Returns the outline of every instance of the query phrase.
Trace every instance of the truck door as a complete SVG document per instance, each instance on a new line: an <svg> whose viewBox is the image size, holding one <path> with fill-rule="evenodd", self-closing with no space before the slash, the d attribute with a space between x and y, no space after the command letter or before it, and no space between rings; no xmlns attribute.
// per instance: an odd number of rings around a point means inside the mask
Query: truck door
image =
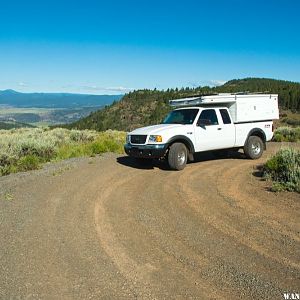
<svg viewBox="0 0 300 300"><path fill-rule="evenodd" d="M234 146L235 136L235 130L234 125L231 121L230 117L228 114L230 125L227 120L224 122L228 124L224 124L220 110L209 108L201 111L199 118L196 124L195 132L196 146L196 152L201 151L213 150L218 149L229 148ZM224 110L229 114L228 113L227 109Z"/></svg>
<svg viewBox="0 0 300 300"><path fill-rule="evenodd" d="M223 146L224 144L224 148L229 148L234 147L235 143L235 138L236 134L235 130L235 126L232 121L229 113L228 109L224 108L220 108L218 111L219 117L223 124L221 126L220 125L222 134L221 133L220 142Z"/></svg>

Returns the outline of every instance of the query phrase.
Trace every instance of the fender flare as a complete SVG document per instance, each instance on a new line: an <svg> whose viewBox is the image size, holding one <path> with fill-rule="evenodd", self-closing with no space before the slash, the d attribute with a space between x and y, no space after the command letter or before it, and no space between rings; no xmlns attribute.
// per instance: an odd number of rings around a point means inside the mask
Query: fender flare
<svg viewBox="0 0 300 300"><path fill-rule="evenodd" d="M246 145L250 136L257 136L261 138L262 138L262 139L264 146L264 150L266 150L266 135L264 131L260 128L254 128L252 129L251 129L247 136L245 143L245 145Z"/></svg>
<svg viewBox="0 0 300 300"><path fill-rule="evenodd" d="M189 153L195 153L195 150L193 142L187 137L183 135L176 135L169 139L166 144L169 146L170 145L175 142L180 142L184 143L187 147L189 151Z"/></svg>

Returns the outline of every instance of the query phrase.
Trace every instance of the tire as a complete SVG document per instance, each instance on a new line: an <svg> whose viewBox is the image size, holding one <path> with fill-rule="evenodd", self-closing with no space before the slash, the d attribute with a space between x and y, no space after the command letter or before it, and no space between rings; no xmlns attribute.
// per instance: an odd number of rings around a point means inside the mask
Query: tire
<svg viewBox="0 0 300 300"><path fill-rule="evenodd" d="M187 161L188 156L188 152L186 147L184 144L180 143L175 143L170 146L168 156L168 163L171 169L176 170L181 170L185 168Z"/></svg>
<svg viewBox="0 0 300 300"><path fill-rule="evenodd" d="M262 156L264 149L264 144L261 138L257 136L250 136L247 141L244 147L244 152L247 158L254 159L258 159Z"/></svg>

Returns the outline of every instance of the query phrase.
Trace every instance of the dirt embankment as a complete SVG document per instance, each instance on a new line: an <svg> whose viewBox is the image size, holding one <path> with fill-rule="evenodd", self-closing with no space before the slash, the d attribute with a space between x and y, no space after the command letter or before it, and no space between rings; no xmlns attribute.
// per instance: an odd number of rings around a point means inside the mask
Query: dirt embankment
<svg viewBox="0 0 300 300"><path fill-rule="evenodd" d="M209 155L199 156L197 162L190 164L181 172L167 171L163 164L149 165L142 168L132 162L129 158L110 155L100 158L76 160L26 174L18 174L0 178L0 259L0 299L195 299L283 299L283 292L300 292L300 194L290 193L275 194L268 191L268 184L259 178L255 166L261 163L281 145L270 144L269 149L259 161L246 160L240 153L225 159L213 159Z"/></svg>

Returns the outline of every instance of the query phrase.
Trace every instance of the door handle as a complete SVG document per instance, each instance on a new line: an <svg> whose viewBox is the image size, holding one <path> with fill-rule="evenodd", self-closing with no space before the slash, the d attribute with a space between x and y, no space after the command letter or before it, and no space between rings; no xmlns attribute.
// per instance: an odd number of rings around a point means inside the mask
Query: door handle
<svg viewBox="0 0 300 300"><path fill-rule="evenodd" d="M222 128L218 128L218 130L222 130Z"/></svg>

